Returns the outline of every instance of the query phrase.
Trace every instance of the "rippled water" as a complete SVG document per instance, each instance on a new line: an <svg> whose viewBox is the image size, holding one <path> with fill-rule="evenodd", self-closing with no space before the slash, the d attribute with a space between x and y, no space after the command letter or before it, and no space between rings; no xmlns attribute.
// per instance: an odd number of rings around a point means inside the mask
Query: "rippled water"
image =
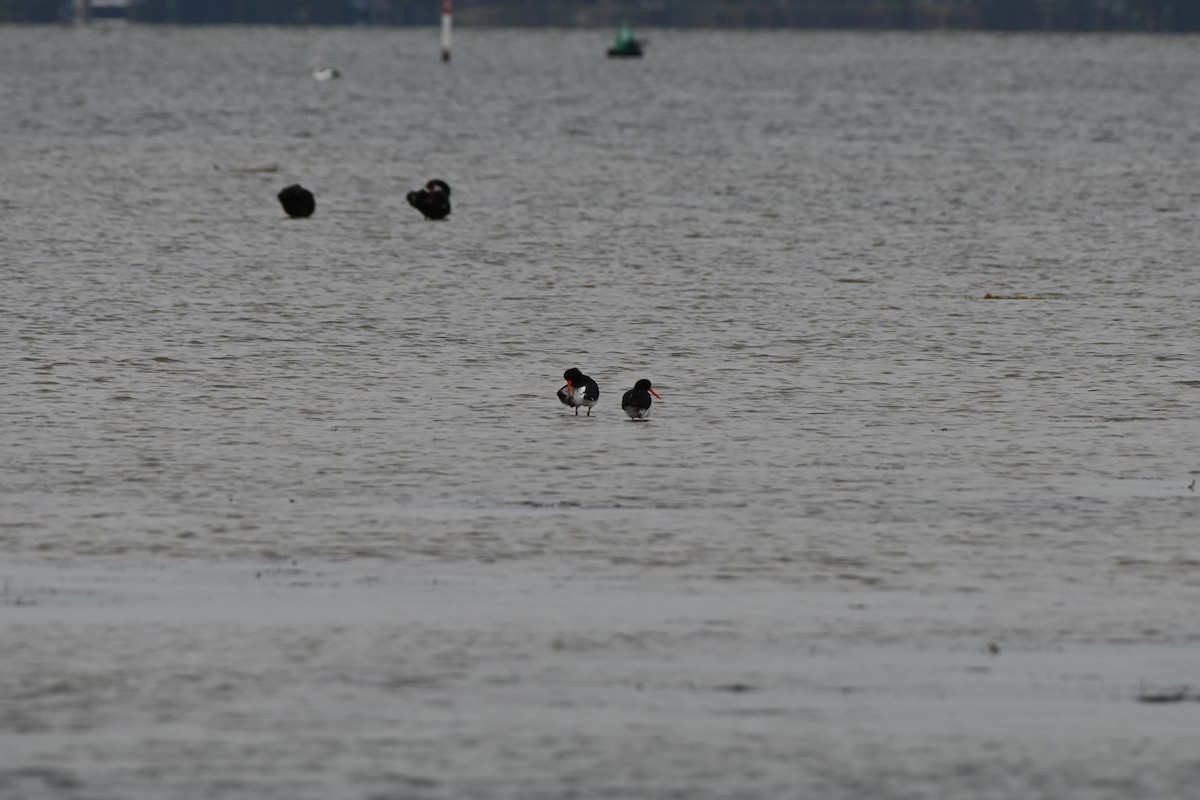
<svg viewBox="0 0 1200 800"><path fill-rule="evenodd" d="M1197 459L1195 219L1200 199L1200 39L1180 37L1062 37L651 32L647 59L606 62L607 32L459 31L453 65L443 66L429 30L0 28L0 334L2 338L0 692L0 796L19 798L379 798L1182 797L1195 789L1196 703L1168 708L1134 702L1146 686L1199 685ZM573 417L553 396L571 365L599 380L602 396L591 417ZM453 185L454 214L442 224L422 221L403 196L433 176ZM643 376L661 392L649 423L627 422L618 398ZM297 180L317 194L314 218L286 220L273 195ZM309 71L335 64L346 78L318 84Z"/></svg>

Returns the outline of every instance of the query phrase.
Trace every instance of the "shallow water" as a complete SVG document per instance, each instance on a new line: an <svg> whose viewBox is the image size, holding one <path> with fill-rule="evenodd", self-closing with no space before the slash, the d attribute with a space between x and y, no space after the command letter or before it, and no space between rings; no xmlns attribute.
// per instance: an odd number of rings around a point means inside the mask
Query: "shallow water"
<svg viewBox="0 0 1200 800"><path fill-rule="evenodd" d="M1200 38L651 32L647 59L606 62L607 33L461 30L451 67L439 64L429 30L0 29L0 220L1 453L1 573L0 795L19 798L316 797L1186 797L1199 777L1194 703L1165 707L1134 702L1146 686L1197 685L1197 470L1194 248L1200 164ZM570 365L598 379L603 395L591 417L573 417L553 396ZM454 187L449 221L425 223L403 195L436 175ZM649 423L626 421L618 397L644 376L661 392ZM315 217L286 220L273 194L297 180L317 194ZM309 71L336 64L344 80L317 84Z"/></svg>

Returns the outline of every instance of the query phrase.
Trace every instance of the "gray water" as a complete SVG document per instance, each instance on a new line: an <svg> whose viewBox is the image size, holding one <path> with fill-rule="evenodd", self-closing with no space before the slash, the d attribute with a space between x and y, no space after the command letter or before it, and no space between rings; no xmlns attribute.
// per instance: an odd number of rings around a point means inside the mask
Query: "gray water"
<svg viewBox="0 0 1200 800"><path fill-rule="evenodd" d="M1061 798L1194 797L1200 772L1200 704L1139 704L1138 693L1200 685L1198 498L1196 215L1200 201L1200 38L653 32L645 60L605 61L609 32L458 30L453 64L440 65L432 30L0 28L0 359L0 798ZM403 196L434 176L452 184L454 212L445 223L424 222ZM590 417L572 415L553 395L572 365L598 380L602 398ZM648 423L628 422L618 398L643 376L661 393ZM273 196L294 181L315 191L317 215L289 221ZM319 84L308 73L329 63L346 78Z"/></svg>

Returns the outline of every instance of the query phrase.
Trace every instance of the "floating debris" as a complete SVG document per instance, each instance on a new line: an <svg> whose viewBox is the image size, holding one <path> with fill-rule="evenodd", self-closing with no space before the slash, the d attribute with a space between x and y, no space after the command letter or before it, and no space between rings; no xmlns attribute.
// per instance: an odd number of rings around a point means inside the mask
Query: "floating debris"
<svg viewBox="0 0 1200 800"><path fill-rule="evenodd" d="M281 171L281 167L277 165L266 165L261 166L230 168L226 171L236 174L241 174L245 175L254 174L269 174L276 173ZM218 165L214 164L214 169L219 170L223 169Z"/></svg>
<svg viewBox="0 0 1200 800"><path fill-rule="evenodd" d="M735 693L744 693L756 691L757 687L749 684L738 682L727 684L717 685L712 688L716 691Z"/></svg>
<svg viewBox="0 0 1200 800"><path fill-rule="evenodd" d="M1009 295L1003 295L987 293L981 299L988 300L1050 300L1065 299L1065 295L1052 293L1037 295L1023 295L1019 294Z"/></svg>
<svg viewBox="0 0 1200 800"><path fill-rule="evenodd" d="M1175 703L1189 701L1200 701L1200 696L1191 692L1189 686L1182 686L1162 688L1149 688L1143 685L1138 688L1137 702L1157 704Z"/></svg>

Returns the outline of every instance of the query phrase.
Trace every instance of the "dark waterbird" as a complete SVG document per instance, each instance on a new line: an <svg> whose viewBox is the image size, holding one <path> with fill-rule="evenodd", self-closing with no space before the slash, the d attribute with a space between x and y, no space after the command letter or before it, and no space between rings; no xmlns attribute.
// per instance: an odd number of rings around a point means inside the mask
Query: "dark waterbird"
<svg viewBox="0 0 1200 800"><path fill-rule="evenodd" d="M622 398L622 408L629 417L636 421L648 418L652 402L651 396L662 399L652 387L651 380L642 379L637 382L633 388L625 393Z"/></svg>
<svg viewBox="0 0 1200 800"><path fill-rule="evenodd" d="M575 415L578 416L578 409L581 405L587 409L587 416L590 416L590 411L597 401L600 393L598 385L593 379L585 375L577 368L571 368L564 372L563 376L567 383L557 391L557 396L564 405L575 408Z"/></svg>
<svg viewBox="0 0 1200 800"><path fill-rule="evenodd" d="M293 184L280 191L277 196L285 211L290 217L299 218L311 216L315 209L315 201L313 193L298 184Z"/></svg>
<svg viewBox="0 0 1200 800"><path fill-rule="evenodd" d="M406 197L409 203L427 218L433 220L442 220L451 213L450 197L451 191L447 183L441 180L435 179L428 181L422 190L409 192Z"/></svg>

